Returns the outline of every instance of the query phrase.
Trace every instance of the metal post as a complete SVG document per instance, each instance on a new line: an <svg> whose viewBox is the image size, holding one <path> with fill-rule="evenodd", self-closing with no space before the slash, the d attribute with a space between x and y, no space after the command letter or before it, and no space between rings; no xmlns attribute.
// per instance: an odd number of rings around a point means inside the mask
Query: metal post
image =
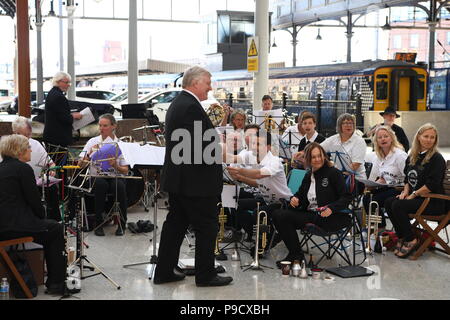
<svg viewBox="0 0 450 320"><path fill-rule="evenodd" d="M316 109L317 127L317 131L320 132L321 132L321 116L322 98L322 94L320 93L318 93L316 97L317 102L316 103Z"/></svg>
<svg viewBox="0 0 450 320"><path fill-rule="evenodd" d="M362 129L363 129L364 123L362 112L362 96L360 92L358 92L356 96L356 111L355 109L356 115L356 124L357 128Z"/></svg>
<svg viewBox="0 0 450 320"><path fill-rule="evenodd" d="M254 78L254 83L253 110L261 110L261 101L263 96L268 93L268 78L269 74L268 65L269 39L269 0L259 0L255 2L255 33L259 40L259 72L256 72Z"/></svg>
<svg viewBox="0 0 450 320"><path fill-rule="evenodd" d="M64 70L65 66L64 61L63 39L63 19L61 18L60 17L62 17L62 0L58 0L59 13L59 19L58 17L59 23L59 70Z"/></svg>
<svg viewBox="0 0 450 320"><path fill-rule="evenodd" d="M282 94L282 109L285 110L287 106L287 94L288 93L284 92Z"/></svg>
<svg viewBox="0 0 450 320"><path fill-rule="evenodd" d="M67 22L68 24L68 39L67 37L68 45L68 50L67 55L68 53L67 64L67 71L70 75L72 79L72 84L68 91L68 100L76 100L76 95L75 91L76 85L75 60L74 39L74 21L73 17L76 7L74 0L66 0L66 7L68 18Z"/></svg>
<svg viewBox="0 0 450 320"><path fill-rule="evenodd" d="M36 98L38 106L42 104L44 100L43 83L43 77L42 54L42 27L43 23L41 11L41 0L35 0L36 14L36 20L35 24L37 33L37 72L36 77L37 89L37 93Z"/></svg>
<svg viewBox="0 0 450 320"><path fill-rule="evenodd" d="M437 22L437 11L436 0L430 0L430 10L428 22L429 26L429 59L428 57L429 63L429 69L430 71L433 67L434 69L435 53L435 42L436 32L435 34Z"/></svg>
<svg viewBox="0 0 450 320"><path fill-rule="evenodd" d="M294 25L293 25L292 40L291 42L293 47L293 67L296 67L296 58L297 52L296 48L298 43L297 38L298 34L297 27Z"/></svg>
<svg viewBox="0 0 450 320"><path fill-rule="evenodd" d="M347 39L347 62L351 62L352 58L351 60L352 46L351 48L352 42L351 44L353 34L352 30L353 26L352 19L352 15L349 11L347 14L347 29L346 33Z"/></svg>
<svg viewBox="0 0 450 320"><path fill-rule="evenodd" d="M231 107L233 107L233 95L231 92L228 97L228 105Z"/></svg>
<svg viewBox="0 0 450 320"><path fill-rule="evenodd" d="M137 0L129 0L129 35L128 70L128 103L137 103L138 97L138 69L137 46Z"/></svg>

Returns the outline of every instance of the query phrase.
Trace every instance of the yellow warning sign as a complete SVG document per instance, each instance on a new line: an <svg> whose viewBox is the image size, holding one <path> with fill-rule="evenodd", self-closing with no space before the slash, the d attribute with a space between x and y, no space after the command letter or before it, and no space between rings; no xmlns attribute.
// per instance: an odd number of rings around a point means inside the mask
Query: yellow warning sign
<svg viewBox="0 0 450 320"><path fill-rule="evenodd" d="M247 61L248 61L247 68L248 72L258 72L259 70L259 60L256 56L256 58L248 58Z"/></svg>
<svg viewBox="0 0 450 320"><path fill-rule="evenodd" d="M255 41L255 39L252 39L251 42L248 53L248 57L251 57L258 56L258 52L257 47Z"/></svg>

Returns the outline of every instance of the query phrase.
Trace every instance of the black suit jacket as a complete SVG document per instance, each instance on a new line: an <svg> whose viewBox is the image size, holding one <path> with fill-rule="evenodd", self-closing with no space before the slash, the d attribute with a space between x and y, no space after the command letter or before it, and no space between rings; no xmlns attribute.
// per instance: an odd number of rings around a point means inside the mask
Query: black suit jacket
<svg viewBox="0 0 450 320"><path fill-rule="evenodd" d="M200 163L194 163L194 153L199 158L201 149L202 154L211 142L209 141L204 142L202 138L206 130L212 129L213 137L218 145L219 137L212 123L201 105L196 98L186 91L182 91L178 96L171 104L166 115L165 128L166 151L164 164L162 172L161 183L162 189L168 192L190 197L204 197L217 196L221 194L223 186L222 177L222 166L220 162L209 164L204 161ZM191 150L183 150L184 152L179 152L179 141L172 141L172 133L178 129L184 129L191 135L187 140L191 146ZM194 137L194 121L201 121L201 137ZM174 156L182 155L191 160L178 164L174 163L174 159L172 153L174 149ZM196 151L194 145L200 146Z"/></svg>
<svg viewBox="0 0 450 320"><path fill-rule="evenodd" d="M70 111L69 102L61 90L57 87L53 87L49 92L45 104L45 125L43 135L43 139L48 143L63 146L69 146L72 142L72 130L73 118Z"/></svg>
<svg viewBox="0 0 450 320"><path fill-rule="evenodd" d="M27 164L15 159L6 157L0 165L0 232L41 232L46 230L46 223L44 219L45 212L40 200L40 195L36 185L35 177L32 168Z"/></svg>

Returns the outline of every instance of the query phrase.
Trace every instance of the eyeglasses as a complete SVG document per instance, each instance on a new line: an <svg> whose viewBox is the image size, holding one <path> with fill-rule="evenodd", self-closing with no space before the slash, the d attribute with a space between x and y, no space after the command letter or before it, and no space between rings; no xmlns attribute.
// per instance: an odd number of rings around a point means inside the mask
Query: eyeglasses
<svg viewBox="0 0 450 320"><path fill-rule="evenodd" d="M344 122L346 121L342 122L342 125L352 126L355 124L352 122Z"/></svg>
<svg viewBox="0 0 450 320"><path fill-rule="evenodd" d="M67 84L71 84L71 81L65 80L61 80L59 81Z"/></svg>

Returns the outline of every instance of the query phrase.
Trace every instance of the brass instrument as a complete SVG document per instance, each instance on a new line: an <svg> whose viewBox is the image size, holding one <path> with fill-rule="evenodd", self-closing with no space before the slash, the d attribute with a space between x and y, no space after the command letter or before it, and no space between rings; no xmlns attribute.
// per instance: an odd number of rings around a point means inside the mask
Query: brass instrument
<svg viewBox="0 0 450 320"><path fill-rule="evenodd" d="M375 234L375 239L377 238L379 229L378 226L382 221L382 217L379 214L379 206L378 202L374 201L372 201L373 194L370 195L369 211L367 214L366 219L367 233L367 237L366 252L372 254L373 250L373 248L371 248L371 243L370 239L372 234ZM374 206L374 213L372 213L372 209ZM373 228L373 233L372 231Z"/></svg>
<svg viewBox="0 0 450 320"><path fill-rule="evenodd" d="M220 104L214 103L210 105L206 112L207 114L214 126L219 126L222 122L225 115L225 111L223 107Z"/></svg>
<svg viewBox="0 0 450 320"><path fill-rule="evenodd" d="M268 216L266 211L260 211L259 208L260 205L258 201L257 206L257 219L256 224L254 227L254 232L256 235L255 247L254 260L252 264L251 264L249 268L254 269L260 269L259 256L260 254L264 254L264 251L267 245L267 234L270 228L267 224L268 220ZM260 220L262 215L262 221ZM261 240L261 245L259 244Z"/></svg>
<svg viewBox="0 0 450 320"><path fill-rule="evenodd" d="M264 127L267 132L272 132L270 131L276 130L277 126L276 122L270 114L266 114L265 116L264 123Z"/></svg>
<svg viewBox="0 0 450 320"><path fill-rule="evenodd" d="M223 241L224 237L225 228L225 224L227 221L227 217L224 212L224 209L221 202L216 205L220 207L219 215L218 216L219 226L219 230L218 234L216 238L215 249L215 253L214 251L217 260L225 260L227 259L225 254L221 251L219 247L219 243Z"/></svg>

